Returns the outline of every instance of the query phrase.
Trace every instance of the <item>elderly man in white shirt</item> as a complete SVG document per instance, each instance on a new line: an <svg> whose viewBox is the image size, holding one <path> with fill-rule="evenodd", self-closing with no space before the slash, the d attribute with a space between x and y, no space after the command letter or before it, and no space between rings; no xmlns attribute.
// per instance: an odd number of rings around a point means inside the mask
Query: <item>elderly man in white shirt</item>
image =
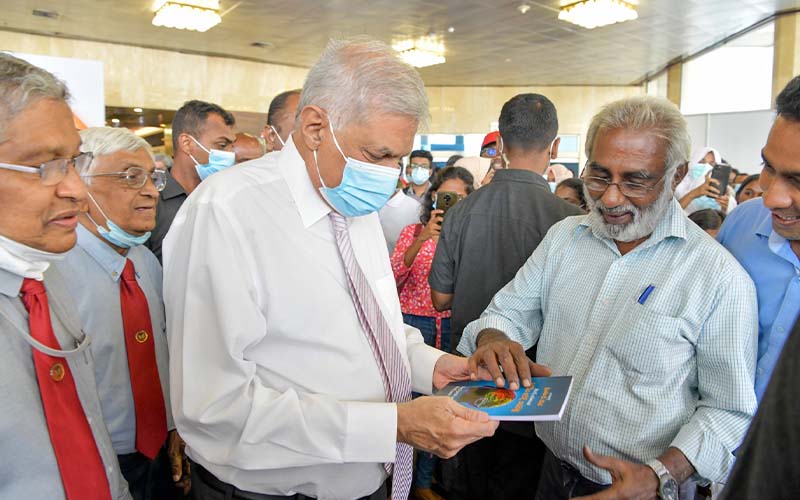
<svg viewBox="0 0 800 500"><path fill-rule="evenodd" d="M193 486L198 499L236 498L253 499L293 498L346 499L387 498L386 479L392 473L392 498L407 499L411 476L411 446L448 458L468 443L492 434L498 425L482 413L471 411L442 396L410 399L412 390L427 394L451 381L470 378L466 360L427 347L418 331L404 325L377 212L394 192L400 158L410 153L416 128L428 118L427 96L417 71L399 61L387 45L367 40L333 41L310 71L302 93L296 128L280 155L268 155L216 175L204 182L181 208L165 242L165 298L171 355L170 366L173 415L193 463Z"/></svg>

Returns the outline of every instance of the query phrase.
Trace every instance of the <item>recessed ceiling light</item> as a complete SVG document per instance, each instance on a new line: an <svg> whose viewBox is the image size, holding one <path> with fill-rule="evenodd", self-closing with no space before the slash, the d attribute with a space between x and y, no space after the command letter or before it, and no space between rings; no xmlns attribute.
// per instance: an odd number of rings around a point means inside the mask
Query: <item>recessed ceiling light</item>
<svg viewBox="0 0 800 500"><path fill-rule="evenodd" d="M161 26L169 28L184 29L204 32L219 24L222 20L220 13L219 0L155 0L152 7L155 14L151 24L155 26Z"/></svg>
<svg viewBox="0 0 800 500"><path fill-rule="evenodd" d="M529 4L523 3L517 7L517 9L521 14L525 14L530 11L531 7Z"/></svg>
<svg viewBox="0 0 800 500"><path fill-rule="evenodd" d="M133 111L137 113L142 113L143 111L143 109L139 107L135 107L137 108L133 108Z"/></svg>
<svg viewBox="0 0 800 500"><path fill-rule="evenodd" d="M271 42L265 41L257 41L250 44L253 47L265 49L273 48L274 46L275 45Z"/></svg>
<svg viewBox="0 0 800 500"><path fill-rule="evenodd" d="M455 27L453 26L451 26L447 28L448 33L452 33L455 32Z"/></svg>
<svg viewBox="0 0 800 500"><path fill-rule="evenodd" d="M637 19L638 17L634 4L621 0L580 0L569 5L561 6L558 19L575 24L584 28L589 29Z"/></svg>
<svg viewBox="0 0 800 500"><path fill-rule="evenodd" d="M58 19L60 15L57 11L48 10L40 9L35 9L31 12L33 16L42 17L52 19Z"/></svg>

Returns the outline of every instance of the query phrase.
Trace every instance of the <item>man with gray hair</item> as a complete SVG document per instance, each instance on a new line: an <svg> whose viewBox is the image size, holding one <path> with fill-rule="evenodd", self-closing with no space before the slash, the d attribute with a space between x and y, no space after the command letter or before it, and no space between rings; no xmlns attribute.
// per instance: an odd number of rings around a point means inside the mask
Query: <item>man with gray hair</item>
<svg viewBox="0 0 800 500"><path fill-rule="evenodd" d="M180 438L174 430L169 403L168 355L163 301L161 295L162 271L156 257L143 245L156 223L155 211L159 193L166 185L166 171L156 169L151 146L144 140L125 128L95 127L80 132L82 150L93 155L92 164L80 174L88 186L89 210L80 215L77 230L77 244L55 268L63 275L78 310L84 332L92 338L91 350L95 358L95 373L103 414L124 477L135 500L143 500L172 498L170 463L182 486L188 489L187 471L183 468Z"/></svg>
<svg viewBox="0 0 800 500"><path fill-rule="evenodd" d="M197 499L387 499L386 480L392 474L392 499L406 500L410 489L412 446L449 458L466 444L494 433L497 423L444 397L411 398L411 391L428 394L452 381L469 378L467 359L446 354L426 345L418 330L403 325L396 287L377 213L395 191L399 160L410 153L417 128L428 120L428 99L420 76L383 43L363 39L331 42L309 73L302 92L298 122L280 155L268 155L217 174L201 184L179 212L165 241L165 297L170 343L173 414L193 465L193 489Z"/></svg>
<svg viewBox="0 0 800 500"><path fill-rule="evenodd" d="M87 192L77 173L89 164L92 155L79 151L80 139L75 129L66 87L51 74L11 55L0 53L0 332L2 336L0 355L0 391L2 398L0 428L0 499L130 499L127 485L122 476L103 417L95 380L95 363L64 276L50 266L75 245L79 214L85 210Z"/></svg>
<svg viewBox="0 0 800 500"><path fill-rule="evenodd" d="M574 376L571 399L561 421L536 423L537 433L548 448L536 496L537 500L561 500L590 494L592 499L637 498L693 498L694 482L724 481L756 406L753 384L757 334L756 298L753 283L734 258L685 216L672 191L685 174L690 144L686 123L675 106L662 99L636 96L609 104L594 117L587 132L585 190L590 214L568 218L554 226L513 280L496 294L486 311L466 328L458 349L470 356L470 370L487 367L499 385L530 385L529 361L522 350L538 342L537 361L550 367L556 374Z"/></svg>

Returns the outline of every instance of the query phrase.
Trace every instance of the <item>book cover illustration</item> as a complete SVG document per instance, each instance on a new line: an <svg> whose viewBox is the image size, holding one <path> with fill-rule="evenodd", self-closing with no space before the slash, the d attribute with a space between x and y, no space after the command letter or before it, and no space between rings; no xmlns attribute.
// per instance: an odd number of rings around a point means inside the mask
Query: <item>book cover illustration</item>
<svg viewBox="0 0 800 500"><path fill-rule="evenodd" d="M569 397L572 383L572 376L560 376L556 377L534 377L530 388L522 387L516 391L506 388L496 387L492 381L466 381L453 383L436 392L436 395L448 396L464 406L486 412L491 419L501 420L545 421L560 420Z"/></svg>

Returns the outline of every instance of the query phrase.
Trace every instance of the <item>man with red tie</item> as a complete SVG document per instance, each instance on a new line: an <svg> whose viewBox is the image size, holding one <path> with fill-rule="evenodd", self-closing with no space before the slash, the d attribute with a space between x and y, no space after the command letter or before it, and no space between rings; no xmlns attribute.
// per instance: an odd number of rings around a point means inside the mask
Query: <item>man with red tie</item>
<svg viewBox="0 0 800 500"><path fill-rule="evenodd" d="M0 54L0 402L0 498L18 499L79 500L131 499L103 420L94 374L94 359L63 277L49 266L75 245L78 216L86 207L86 190L77 173L91 161L91 156L79 151L80 139L74 127L66 87L51 74L7 54Z"/></svg>
<svg viewBox="0 0 800 500"><path fill-rule="evenodd" d="M135 500L163 499L175 496L170 479L170 461L175 481L188 490L188 478L182 466L181 441L173 430L169 401L168 356L163 302L161 296L162 271L154 254L143 245L156 223L156 208L159 192L166 185L166 172L155 168L152 150L147 142L124 128L94 127L81 131L81 150L92 154L93 160L80 174L88 188L88 211L80 215L77 230L77 244L56 268L65 278L79 314L84 331L93 339L91 349L95 359L95 374L104 418L124 476Z"/></svg>

